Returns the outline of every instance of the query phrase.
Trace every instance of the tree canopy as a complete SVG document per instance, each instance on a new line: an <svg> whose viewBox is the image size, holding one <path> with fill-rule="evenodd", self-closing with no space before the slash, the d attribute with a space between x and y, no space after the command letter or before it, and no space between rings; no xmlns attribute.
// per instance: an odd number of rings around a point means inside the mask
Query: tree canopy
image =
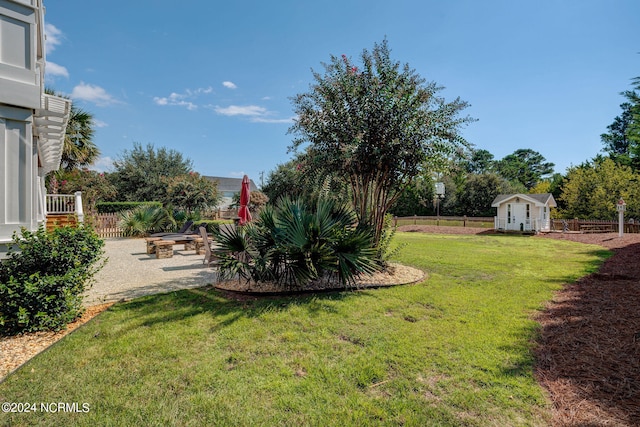
<svg viewBox="0 0 640 427"><path fill-rule="evenodd" d="M187 174L192 171L192 161L183 157L181 153L174 150L169 150L163 147L156 150L151 143L144 147L139 143L134 143L133 150L125 150L121 156L114 163L114 172L109 175L118 192L118 199L125 201L162 201L167 199L167 186L166 179L168 179Z"/></svg>
<svg viewBox="0 0 640 427"><path fill-rule="evenodd" d="M166 188L166 193L165 204L184 209L189 214L197 211L201 211L209 207L217 206L220 196L218 190L217 184L195 172L191 172L187 174L163 178Z"/></svg>
<svg viewBox="0 0 640 427"><path fill-rule="evenodd" d="M627 216L638 218L640 214L640 189L638 185L640 175L636 173L628 166L616 164L612 159L604 158L597 162L587 163L571 168L568 172L563 186L560 198L566 207L561 211L561 215L567 218L596 219L613 219L617 218L616 206L618 199L623 198L627 204Z"/></svg>
<svg viewBox="0 0 640 427"><path fill-rule="evenodd" d="M100 155L100 150L93 141L94 129L93 115L90 113L77 107L72 102L69 120L65 134L60 170L69 171L90 166L97 160ZM67 97L49 88L45 88L45 93L65 98Z"/></svg>
<svg viewBox="0 0 640 427"><path fill-rule="evenodd" d="M601 135L601 140L604 146L603 151L609 155L617 163L630 166L636 170L640 170L640 92L640 77L636 77L633 81L633 89L625 91L621 93L627 101L621 104L622 113L614 119L613 123L607 127L608 132Z"/></svg>
<svg viewBox="0 0 640 427"><path fill-rule="evenodd" d="M535 186L540 180L551 175L554 170L554 163L549 162L538 152L531 149L518 149L513 153L505 157L501 160L495 163L495 169L500 175L513 182L519 182L529 189Z"/></svg>
<svg viewBox="0 0 640 427"><path fill-rule="evenodd" d="M379 241L384 225L384 217L388 209L417 175L428 158L445 156L466 143L459 134L460 128L472 120L468 117L459 117L460 112L469 105L458 98L449 103L437 94L443 89L434 82L428 83L407 65L391 60L388 44L385 39L381 44L374 44L373 51L363 50L359 67L344 54L340 57L332 56L330 62L324 64L325 74L313 72L314 81L309 92L299 94L292 99L297 117L289 132L296 135L291 147L295 150L308 142L310 166L342 175L349 183L353 205L360 221L372 225L375 231L375 242Z"/></svg>

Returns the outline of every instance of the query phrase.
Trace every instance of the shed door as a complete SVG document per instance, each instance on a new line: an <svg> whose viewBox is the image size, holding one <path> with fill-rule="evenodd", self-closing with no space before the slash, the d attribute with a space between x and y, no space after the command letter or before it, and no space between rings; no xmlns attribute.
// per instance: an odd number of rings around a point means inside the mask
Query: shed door
<svg viewBox="0 0 640 427"><path fill-rule="evenodd" d="M527 204L523 204L510 204L508 211L509 216L507 223L507 230L520 230L521 228L520 224L522 224L524 230L528 229L529 222L527 216Z"/></svg>

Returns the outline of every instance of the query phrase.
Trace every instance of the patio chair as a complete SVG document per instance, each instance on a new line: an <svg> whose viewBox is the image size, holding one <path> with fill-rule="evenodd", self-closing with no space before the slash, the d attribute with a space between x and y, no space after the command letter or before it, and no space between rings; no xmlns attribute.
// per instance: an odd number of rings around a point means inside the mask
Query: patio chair
<svg viewBox="0 0 640 427"><path fill-rule="evenodd" d="M203 242L205 251L205 255L203 263L209 266L218 264L219 260L213 253L211 249L210 242L209 238L207 234L206 228L202 226L199 227L200 234L203 239Z"/></svg>
<svg viewBox="0 0 640 427"><path fill-rule="evenodd" d="M170 235L183 234L192 234L189 230L192 225L193 225L193 221L189 220L184 223L184 224L181 229L177 232L164 232L151 234L149 237L161 237Z"/></svg>
<svg viewBox="0 0 640 427"><path fill-rule="evenodd" d="M200 233L199 229L201 228L199 227L205 227L206 230L207 224L206 222L203 222L194 227L193 231L190 231L190 234L199 235Z"/></svg>

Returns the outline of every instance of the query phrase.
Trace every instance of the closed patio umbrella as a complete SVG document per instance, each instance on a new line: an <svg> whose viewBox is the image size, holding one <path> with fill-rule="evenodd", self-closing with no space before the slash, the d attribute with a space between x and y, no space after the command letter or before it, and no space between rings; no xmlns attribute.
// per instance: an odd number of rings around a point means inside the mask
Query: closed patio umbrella
<svg viewBox="0 0 640 427"><path fill-rule="evenodd" d="M248 206L250 199L250 181L247 175L244 175L242 182L240 198L240 208L238 213L239 219L239 224L243 225L248 222L252 219Z"/></svg>

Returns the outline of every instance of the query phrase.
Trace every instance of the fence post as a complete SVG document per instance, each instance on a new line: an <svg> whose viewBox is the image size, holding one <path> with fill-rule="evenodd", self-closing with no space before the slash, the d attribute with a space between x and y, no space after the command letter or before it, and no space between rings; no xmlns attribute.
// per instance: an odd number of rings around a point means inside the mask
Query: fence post
<svg viewBox="0 0 640 427"><path fill-rule="evenodd" d="M394 216L394 228L397 228L398 217L396 216Z"/></svg>
<svg viewBox="0 0 640 427"><path fill-rule="evenodd" d="M414 225L417 225L417 215L414 214Z"/></svg>
<svg viewBox="0 0 640 427"><path fill-rule="evenodd" d="M465 216L464 214L463 221L463 227L465 227L466 229L467 218L466 214Z"/></svg>

